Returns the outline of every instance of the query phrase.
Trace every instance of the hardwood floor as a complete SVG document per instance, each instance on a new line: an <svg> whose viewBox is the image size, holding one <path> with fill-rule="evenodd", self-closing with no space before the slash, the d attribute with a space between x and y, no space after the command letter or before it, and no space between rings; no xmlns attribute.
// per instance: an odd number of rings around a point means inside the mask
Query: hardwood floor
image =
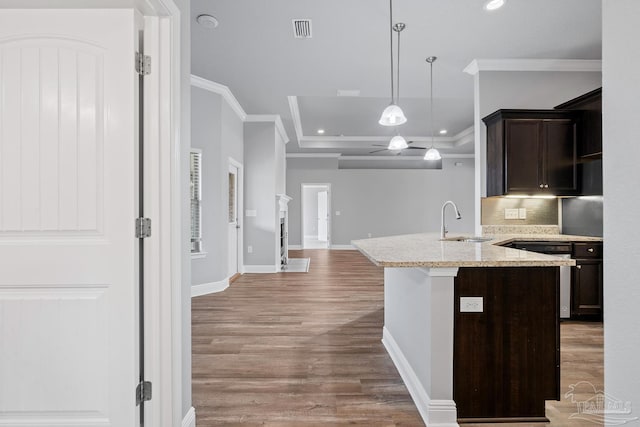
<svg viewBox="0 0 640 427"><path fill-rule="evenodd" d="M244 274L222 293L194 298L192 302L193 401L199 427L220 426L280 426L284 427L361 425L366 426L419 426L424 425L400 377L380 341L383 323L383 270L374 266L357 251L304 250L290 252L291 258L311 257L309 273L265 274ZM562 324L562 395L575 382L585 379L602 388L602 324ZM554 426L577 426L582 424L569 422L568 418L576 407L568 401L547 403L547 413Z"/></svg>

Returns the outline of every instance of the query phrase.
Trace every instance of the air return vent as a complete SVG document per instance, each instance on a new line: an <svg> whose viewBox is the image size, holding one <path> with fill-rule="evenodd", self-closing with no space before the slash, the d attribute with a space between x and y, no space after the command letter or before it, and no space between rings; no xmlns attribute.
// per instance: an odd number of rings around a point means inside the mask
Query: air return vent
<svg viewBox="0 0 640 427"><path fill-rule="evenodd" d="M297 38L312 38L312 24L310 19L293 19L292 21L293 25L294 37Z"/></svg>

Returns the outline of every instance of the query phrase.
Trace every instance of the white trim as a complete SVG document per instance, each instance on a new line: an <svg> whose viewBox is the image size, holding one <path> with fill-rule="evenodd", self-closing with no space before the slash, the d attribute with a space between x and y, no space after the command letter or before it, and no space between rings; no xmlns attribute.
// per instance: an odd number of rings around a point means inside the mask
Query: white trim
<svg viewBox="0 0 640 427"><path fill-rule="evenodd" d="M298 104L297 100L297 96L288 96L288 101L290 108L290 110L294 127L298 141L300 141L304 136L301 121L300 113Z"/></svg>
<svg viewBox="0 0 640 427"><path fill-rule="evenodd" d="M241 105L228 87L226 86L206 79L192 74L191 77L191 85L217 94L222 96L223 98L242 121L246 121L247 115Z"/></svg>
<svg viewBox="0 0 640 427"><path fill-rule="evenodd" d="M426 275L432 277L456 277L458 272L458 267L432 267L430 268L417 268L421 271Z"/></svg>
<svg viewBox="0 0 640 427"><path fill-rule="evenodd" d="M602 72L602 60L596 60L560 59L475 59L462 71L468 74L474 75L481 71L549 71L572 72Z"/></svg>
<svg viewBox="0 0 640 427"><path fill-rule="evenodd" d="M303 249L301 245L289 245L289 249L292 250L301 250Z"/></svg>
<svg viewBox="0 0 640 427"><path fill-rule="evenodd" d="M349 244L350 245L331 245L330 248L332 250L356 250L356 246L355 248L354 246Z"/></svg>
<svg viewBox="0 0 640 427"><path fill-rule="evenodd" d="M289 138L287 134L282 121L280 115L255 114L251 114L246 117L245 122L273 122L277 131L279 134L284 144L286 144L289 142Z"/></svg>
<svg viewBox="0 0 640 427"><path fill-rule="evenodd" d="M338 158L342 156L342 154L340 153L286 153L286 158Z"/></svg>
<svg viewBox="0 0 640 427"><path fill-rule="evenodd" d="M280 266L270 265L244 265L244 272L249 274L253 274L257 273L261 274L266 273L277 273L281 271Z"/></svg>
<svg viewBox="0 0 640 427"><path fill-rule="evenodd" d="M393 337L387 328L384 326L382 342L398 371L412 398L424 422L430 427L458 427L456 406L454 400L439 400L431 399Z"/></svg>
<svg viewBox="0 0 640 427"><path fill-rule="evenodd" d="M195 408L191 407L185 416L182 421L181 427L196 427L196 417Z"/></svg>
<svg viewBox="0 0 640 427"><path fill-rule="evenodd" d="M205 251L200 251L202 252L191 252L191 258L192 260L197 259L202 259L207 257L205 256L209 253Z"/></svg>
<svg viewBox="0 0 640 427"><path fill-rule="evenodd" d="M243 164L231 157L228 157L229 164L237 169L238 178L237 187L238 196L237 207L238 212L237 224L239 227L237 236L238 240L237 245L237 261L238 265L237 267L238 273L244 273L243 263L244 243L244 214L243 216L244 208L244 168Z"/></svg>
<svg viewBox="0 0 640 427"><path fill-rule="evenodd" d="M338 160L362 160L366 161L377 160L400 161L410 161L423 160L423 156L419 155L397 156L393 155L387 156L368 156L341 156ZM445 154L441 154L443 159L454 159L475 158L475 154Z"/></svg>
<svg viewBox="0 0 640 427"><path fill-rule="evenodd" d="M192 285L191 290L191 298L196 297L213 293L221 292L225 290L229 287L229 277L220 281L207 283L202 284Z"/></svg>

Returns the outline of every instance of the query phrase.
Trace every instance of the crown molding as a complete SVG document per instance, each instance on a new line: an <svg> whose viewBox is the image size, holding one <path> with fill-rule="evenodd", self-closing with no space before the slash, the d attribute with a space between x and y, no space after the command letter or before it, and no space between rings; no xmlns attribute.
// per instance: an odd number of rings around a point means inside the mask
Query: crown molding
<svg viewBox="0 0 640 427"><path fill-rule="evenodd" d="M420 155L412 155L410 156L340 156L339 160L356 160L365 161L374 160L397 161L412 161L423 160L423 157ZM443 159L470 159L475 158L474 154L445 154L441 154Z"/></svg>
<svg viewBox="0 0 640 427"><path fill-rule="evenodd" d="M286 156L288 158L338 158L342 156L342 154L340 153L287 153Z"/></svg>
<svg viewBox="0 0 640 427"><path fill-rule="evenodd" d="M280 115L256 115L252 114L247 116L245 122L273 122L275 126L276 130L279 134L284 144L286 144L289 142L289 138L285 129L282 121Z"/></svg>
<svg viewBox="0 0 640 427"><path fill-rule="evenodd" d="M475 75L482 71L549 71L572 72L602 72L602 60L557 59L474 59L463 71L468 74Z"/></svg>
<svg viewBox="0 0 640 427"><path fill-rule="evenodd" d="M300 113L298 103L297 96L287 96L290 109L292 119L297 139L299 141L304 137L302 128L301 121Z"/></svg>
<svg viewBox="0 0 640 427"><path fill-rule="evenodd" d="M227 86L214 82L192 74L191 77L191 85L217 94L222 96L232 109L242 121L245 121L248 116L238 101Z"/></svg>

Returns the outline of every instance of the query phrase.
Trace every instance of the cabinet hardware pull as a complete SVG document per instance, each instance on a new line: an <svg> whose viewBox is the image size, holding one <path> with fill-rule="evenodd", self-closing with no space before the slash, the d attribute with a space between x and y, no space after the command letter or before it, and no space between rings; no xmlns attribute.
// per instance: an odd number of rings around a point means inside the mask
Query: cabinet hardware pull
<svg viewBox="0 0 640 427"><path fill-rule="evenodd" d="M545 186L542 184L540 184L539 187L542 188Z"/></svg>
<svg viewBox="0 0 640 427"><path fill-rule="evenodd" d="M587 250L588 252L593 253L594 252L594 248L588 248Z"/></svg>
<svg viewBox="0 0 640 427"><path fill-rule="evenodd" d="M545 184L544 187L547 188L549 187L548 184Z"/></svg>
<svg viewBox="0 0 640 427"><path fill-rule="evenodd" d="M581 265L577 265L576 268L578 269L582 269L582 266Z"/></svg>

